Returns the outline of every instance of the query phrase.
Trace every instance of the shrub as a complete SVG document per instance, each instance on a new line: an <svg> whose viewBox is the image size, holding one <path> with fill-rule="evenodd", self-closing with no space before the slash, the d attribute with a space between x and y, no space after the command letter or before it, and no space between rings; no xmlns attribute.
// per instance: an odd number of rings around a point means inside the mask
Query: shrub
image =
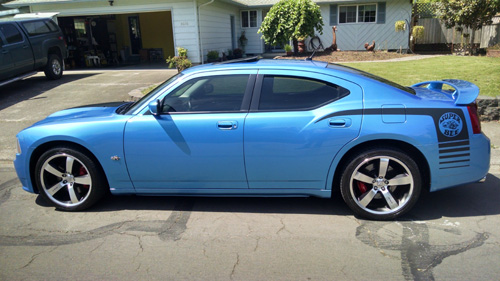
<svg viewBox="0 0 500 281"><path fill-rule="evenodd" d="M167 58L165 62L169 64L169 68L175 68L180 72L192 66L192 62L188 59L187 58L187 49L181 47L177 47L178 56L170 57Z"/></svg>
<svg viewBox="0 0 500 281"><path fill-rule="evenodd" d="M235 59L240 58L244 57L243 56L243 50L239 48L235 49L234 48L233 55Z"/></svg>
<svg viewBox="0 0 500 281"><path fill-rule="evenodd" d="M219 58L219 52L215 50L214 50L207 52L207 58L209 61L218 60Z"/></svg>

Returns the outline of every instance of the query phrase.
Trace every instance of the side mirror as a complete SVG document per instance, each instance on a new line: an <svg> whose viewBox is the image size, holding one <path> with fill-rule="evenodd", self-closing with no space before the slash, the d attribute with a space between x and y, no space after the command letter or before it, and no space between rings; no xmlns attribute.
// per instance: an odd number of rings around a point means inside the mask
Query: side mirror
<svg viewBox="0 0 500 281"><path fill-rule="evenodd" d="M158 98L158 100L150 102L148 106L149 108L149 110L152 114L153 115L157 116L161 114L162 108L161 102Z"/></svg>

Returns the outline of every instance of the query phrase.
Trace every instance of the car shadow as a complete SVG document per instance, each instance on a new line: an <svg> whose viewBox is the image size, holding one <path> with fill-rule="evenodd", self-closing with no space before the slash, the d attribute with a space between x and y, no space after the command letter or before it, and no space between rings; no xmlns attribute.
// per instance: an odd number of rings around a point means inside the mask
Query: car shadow
<svg viewBox="0 0 500 281"><path fill-rule="evenodd" d="M262 198L254 197L205 197L149 196L116 196L108 195L96 205L84 212L110 212L126 210L190 211L207 212L265 213L300 214L345 215L353 215L352 211L348 208L337 191L332 199L327 199L311 197L297 198L288 197L284 198L266 197ZM423 193L420 199L411 211L398 220L402 221L425 220L432 220L444 217L470 217L496 215L500 214L500 179L492 174L488 174L486 182L469 184L431 193ZM38 197L36 201L39 206L50 207L44 200Z"/></svg>
<svg viewBox="0 0 500 281"><path fill-rule="evenodd" d="M500 186L500 179L496 176L492 174L488 174L485 183L473 183L430 193L423 193L419 201L416 205L404 218L422 220L429 220L438 219L444 217L471 217L496 215L500 214Z"/></svg>
<svg viewBox="0 0 500 281"><path fill-rule="evenodd" d="M96 73L87 73L83 74L79 73L77 74L65 73L61 79L57 80L49 80L44 76L38 75L8 84L0 87L0 110L2 110L25 100L32 100L46 98L38 96L60 85L96 75Z"/></svg>

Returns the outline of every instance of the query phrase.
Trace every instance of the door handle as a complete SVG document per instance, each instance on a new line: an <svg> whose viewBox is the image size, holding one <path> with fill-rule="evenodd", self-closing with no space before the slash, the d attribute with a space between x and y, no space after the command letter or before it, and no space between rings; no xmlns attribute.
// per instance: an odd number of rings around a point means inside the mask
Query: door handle
<svg viewBox="0 0 500 281"><path fill-rule="evenodd" d="M334 119L329 119L329 126L332 127L341 127L343 128L350 127L352 123L352 120L349 118L338 118Z"/></svg>
<svg viewBox="0 0 500 281"><path fill-rule="evenodd" d="M28 45L23 45L24 50L25 49L29 47Z"/></svg>
<svg viewBox="0 0 500 281"><path fill-rule="evenodd" d="M7 54L8 52L8 50L2 50L1 53L3 54Z"/></svg>
<svg viewBox="0 0 500 281"><path fill-rule="evenodd" d="M237 129L238 125L239 124L235 121L218 121L217 124L218 129L223 130L233 130Z"/></svg>

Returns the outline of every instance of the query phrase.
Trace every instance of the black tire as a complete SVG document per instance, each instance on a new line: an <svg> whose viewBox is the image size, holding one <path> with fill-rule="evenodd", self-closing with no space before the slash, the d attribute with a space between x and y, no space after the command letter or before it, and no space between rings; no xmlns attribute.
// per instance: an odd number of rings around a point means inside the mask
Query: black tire
<svg viewBox="0 0 500 281"><path fill-rule="evenodd" d="M414 160L402 151L392 148L380 147L367 150L357 154L350 158L346 163L348 163L342 172L341 177L340 188L342 196L347 205L352 209L354 213L362 217L373 220L390 220L398 217L410 210L418 200L421 190L422 183L421 174L418 166Z"/></svg>
<svg viewBox="0 0 500 281"><path fill-rule="evenodd" d="M46 66L45 67L44 72L47 78L51 80L56 80L61 78L63 74L63 62L60 56L55 54L50 54L48 57L48 61Z"/></svg>
<svg viewBox="0 0 500 281"><path fill-rule="evenodd" d="M35 180L41 197L58 209L68 211L78 211L86 209L93 205L103 197L107 189L107 183L104 175L97 163L93 159L77 149L69 146L60 146L50 149L41 155L36 165L35 176Z"/></svg>

